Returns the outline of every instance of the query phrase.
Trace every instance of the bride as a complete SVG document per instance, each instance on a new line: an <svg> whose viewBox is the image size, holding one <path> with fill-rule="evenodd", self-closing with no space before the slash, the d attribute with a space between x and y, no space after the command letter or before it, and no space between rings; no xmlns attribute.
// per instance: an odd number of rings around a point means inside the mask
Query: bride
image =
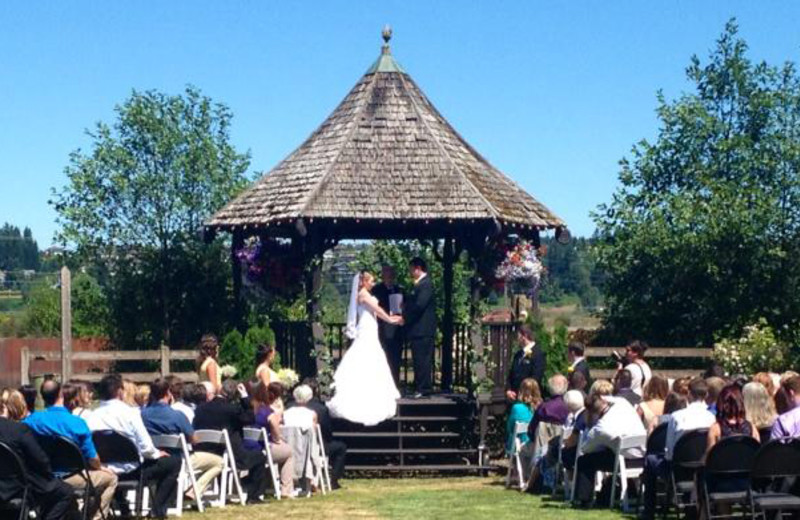
<svg viewBox="0 0 800 520"><path fill-rule="evenodd" d="M377 318L396 325L402 324L402 318L398 316L390 316L379 306L378 301L370 292L374 284L374 277L369 272L363 271L354 276L351 292L346 333L353 341L343 357L334 375L334 385L335 395L327 404L333 416L369 426L375 425L396 415L396 401L400 396L395 384L384 352L379 341Z"/></svg>

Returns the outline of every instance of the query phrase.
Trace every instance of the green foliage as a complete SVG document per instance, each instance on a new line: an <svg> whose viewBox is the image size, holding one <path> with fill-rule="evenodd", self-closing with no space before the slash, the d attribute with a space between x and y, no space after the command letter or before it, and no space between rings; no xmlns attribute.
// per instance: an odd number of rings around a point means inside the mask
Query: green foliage
<svg viewBox="0 0 800 520"><path fill-rule="evenodd" d="M686 74L696 89L670 102L658 94L660 131L654 143L642 139L632 150L632 158L621 161L620 186L609 204L601 205L593 216L598 227L597 262L607 277L605 326L609 336L622 341L637 335L655 344L709 345L717 333L728 338L762 316L779 331L798 322L800 311L800 197L800 78L791 62L779 68L748 60L746 43L737 36L737 25L731 20L705 63L693 56Z"/></svg>
<svg viewBox="0 0 800 520"><path fill-rule="evenodd" d="M177 346L192 345L203 332L225 329L232 305L228 284L230 269L226 245L221 239L205 245L198 235L204 220L244 187L250 155L237 153L228 140L232 115L228 107L214 102L191 86L181 95L171 96L155 91L133 92L130 98L116 108L116 119L112 125L100 122L88 133L92 141L89 153L78 150L72 153L66 172L69 183L59 191L54 189L52 202L61 226L59 237L63 243L73 245L77 251L76 262L89 267L96 274L110 304L110 330L113 340L126 348L164 343Z"/></svg>
<svg viewBox="0 0 800 520"><path fill-rule="evenodd" d="M22 231L17 227L6 222L0 229L0 271L25 270L39 270L39 252L37 242L33 239L31 230L27 227Z"/></svg>
<svg viewBox="0 0 800 520"><path fill-rule="evenodd" d="M560 373L566 376L568 367L567 353L568 337L568 331L566 326L562 324L557 324L553 329L549 329L540 321L530 318L529 323L534 332L537 345L540 347L545 354L547 363L544 381L548 379L553 375ZM541 391L545 392L544 387Z"/></svg>
<svg viewBox="0 0 800 520"><path fill-rule="evenodd" d="M35 284L26 295L26 306L22 320L23 333L30 336L51 337L60 336L61 323L60 291L56 285L57 278L53 276Z"/></svg>
<svg viewBox="0 0 800 520"><path fill-rule="evenodd" d="M597 267L595 260L591 253L591 249L594 239L574 238L567 244L560 244L553 238L546 238L541 241L547 252L542 260L547 270L542 280L542 287L539 294L541 304L564 303L575 297L584 308L591 309L595 308L602 302L602 296L600 290L603 278L602 273Z"/></svg>
<svg viewBox="0 0 800 520"><path fill-rule="evenodd" d="M714 345L714 359L723 366L728 375L750 375L759 372L781 372L790 368L790 351L789 346L778 338L775 332L768 324L766 320L762 318L757 323L745 327L740 337L736 338L723 339Z"/></svg>
<svg viewBox="0 0 800 520"><path fill-rule="evenodd" d="M243 381L252 377L255 370L255 357L257 346L261 344L275 344L275 334L268 325L256 325L249 328L243 336L236 328L229 332L223 337L220 347L220 365L233 365L237 370L237 378ZM280 361L277 355L272 368L277 371L280 367Z"/></svg>

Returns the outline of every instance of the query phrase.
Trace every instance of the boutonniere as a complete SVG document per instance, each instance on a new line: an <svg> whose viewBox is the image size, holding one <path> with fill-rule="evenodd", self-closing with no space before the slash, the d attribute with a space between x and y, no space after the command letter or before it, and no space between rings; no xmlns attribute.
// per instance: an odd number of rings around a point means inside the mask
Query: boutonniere
<svg viewBox="0 0 800 520"><path fill-rule="evenodd" d="M570 366L568 369L568 373L570 374L574 372L575 371L575 367L574 366Z"/></svg>
<svg viewBox="0 0 800 520"><path fill-rule="evenodd" d="M528 358L532 357L534 348L535 346L535 342L528 345L523 348L524 357Z"/></svg>

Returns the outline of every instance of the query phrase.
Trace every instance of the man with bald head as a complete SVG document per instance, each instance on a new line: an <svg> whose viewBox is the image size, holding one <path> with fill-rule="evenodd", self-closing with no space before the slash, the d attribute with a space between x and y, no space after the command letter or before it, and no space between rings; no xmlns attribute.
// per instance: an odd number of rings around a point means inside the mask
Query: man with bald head
<svg viewBox="0 0 800 520"><path fill-rule="evenodd" d="M40 392L46 408L44 412L36 413L29 416L24 421L37 437L64 437L74 442L80 449L89 466L89 476L95 489L101 498L99 510L91 512L96 520L102 518L101 511L104 515L108 515L111 502L117 486L118 478L114 473L102 466L94 445L91 432L85 420L80 417L72 415L64 406L64 398L60 383L54 380L46 380L41 386ZM77 489L83 489L86 483L82 475L77 474L64 478L64 482ZM63 475L66 468L52 467L55 476Z"/></svg>

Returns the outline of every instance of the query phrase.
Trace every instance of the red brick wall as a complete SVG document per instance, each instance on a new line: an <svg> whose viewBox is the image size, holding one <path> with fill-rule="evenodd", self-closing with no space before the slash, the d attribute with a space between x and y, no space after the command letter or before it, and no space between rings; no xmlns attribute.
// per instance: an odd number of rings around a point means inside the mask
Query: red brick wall
<svg viewBox="0 0 800 520"><path fill-rule="evenodd" d="M32 351L40 351L59 352L61 347L61 338L0 338L0 385L16 387L21 384L21 349L26 346ZM80 352L94 352L102 350L108 345L108 340L104 338L74 338L73 343L73 351ZM46 373L61 374L61 361L30 360L30 375ZM108 362L79 361L81 362L73 362L73 373L82 373L99 370L103 371L107 370Z"/></svg>

